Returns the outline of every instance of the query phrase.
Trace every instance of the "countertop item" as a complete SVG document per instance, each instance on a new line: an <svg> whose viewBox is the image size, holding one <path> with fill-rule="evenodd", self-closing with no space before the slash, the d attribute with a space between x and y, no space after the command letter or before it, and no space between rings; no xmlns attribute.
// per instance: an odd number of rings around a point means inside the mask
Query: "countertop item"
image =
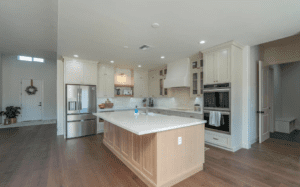
<svg viewBox="0 0 300 187"><path fill-rule="evenodd" d="M188 113L199 114L203 114L203 111L199 111L189 110L188 109L186 110L173 108L169 108L155 107L138 107L139 111L141 109L152 109L165 110L172 111L183 112ZM132 107L127 107L129 108L117 108L103 109L99 109L98 112L102 112L115 111L130 110L134 110L136 108Z"/></svg>
<svg viewBox="0 0 300 187"><path fill-rule="evenodd" d="M132 111L120 111L116 112L94 113L92 114L122 128L138 135L143 135L175 129L201 124L204 125L207 121L203 120L191 118L187 118L174 116L170 116L157 114L153 114L149 113L148 115L141 113L138 115L136 117Z"/></svg>

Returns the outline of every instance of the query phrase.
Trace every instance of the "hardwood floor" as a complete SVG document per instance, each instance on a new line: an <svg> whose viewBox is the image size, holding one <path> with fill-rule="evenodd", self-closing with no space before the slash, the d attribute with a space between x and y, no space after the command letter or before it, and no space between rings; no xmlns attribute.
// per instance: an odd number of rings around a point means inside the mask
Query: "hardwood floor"
<svg viewBox="0 0 300 187"><path fill-rule="evenodd" d="M52 187L81 186L130 187L132 186L143 187L147 186L102 144L103 135L89 136L81 138L69 140L64 140L62 136L56 137L56 124L50 125L44 125L18 128L4 129L0 129L0 186L47 186ZM262 144L254 144L250 150L243 149L233 153L209 146L210 150L206 151L205 163L204 170L181 182L174 187L190 186L188 187L208 186L276 186L280 187L289 186L300 186L300 143L274 139L270 139Z"/></svg>

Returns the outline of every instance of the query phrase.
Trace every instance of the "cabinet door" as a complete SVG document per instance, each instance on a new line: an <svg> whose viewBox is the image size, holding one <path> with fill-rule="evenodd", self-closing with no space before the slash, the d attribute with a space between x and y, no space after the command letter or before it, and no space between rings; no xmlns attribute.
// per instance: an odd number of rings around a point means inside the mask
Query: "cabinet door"
<svg viewBox="0 0 300 187"><path fill-rule="evenodd" d="M190 82L191 86L190 87L190 97L195 97L200 96L201 92L200 94L201 87L200 80L200 71L202 70L198 69L195 69L191 71L191 75Z"/></svg>
<svg viewBox="0 0 300 187"><path fill-rule="evenodd" d="M114 97L114 68L109 66L103 65L99 65L98 68L98 83L97 88L98 86L98 91L97 93L98 97Z"/></svg>
<svg viewBox="0 0 300 187"><path fill-rule="evenodd" d="M93 63L84 63L84 67L83 65L84 71L84 84L91 85L97 85L97 64Z"/></svg>
<svg viewBox="0 0 300 187"><path fill-rule="evenodd" d="M84 70L83 63L78 61L73 60L69 60L65 62L65 83L68 84L83 84L84 82Z"/></svg>
<svg viewBox="0 0 300 187"><path fill-rule="evenodd" d="M149 88L148 86L149 92L149 97L159 97L159 79L158 75L154 74L155 73L157 73L157 71L154 71L154 73L153 72L149 73Z"/></svg>
<svg viewBox="0 0 300 187"><path fill-rule="evenodd" d="M107 70L105 74L106 77L105 78L106 82L105 80L105 86L106 96L104 97L114 97L114 68L112 67L110 67L105 70Z"/></svg>
<svg viewBox="0 0 300 187"><path fill-rule="evenodd" d="M231 68L230 57L230 50L228 47L227 49L223 49L219 51L218 52L217 57L215 60L215 64L217 64L216 73L215 71L216 77L216 83L225 83L230 82L231 78L230 77Z"/></svg>
<svg viewBox="0 0 300 187"><path fill-rule="evenodd" d="M206 53L208 54L204 54L204 62L203 66L204 80L204 84L214 84L215 79L214 76L215 69L214 60L214 53Z"/></svg>
<svg viewBox="0 0 300 187"><path fill-rule="evenodd" d="M148 74L147 72L139 71L135 71L134 74L134 97L148 97Z"/></svg>

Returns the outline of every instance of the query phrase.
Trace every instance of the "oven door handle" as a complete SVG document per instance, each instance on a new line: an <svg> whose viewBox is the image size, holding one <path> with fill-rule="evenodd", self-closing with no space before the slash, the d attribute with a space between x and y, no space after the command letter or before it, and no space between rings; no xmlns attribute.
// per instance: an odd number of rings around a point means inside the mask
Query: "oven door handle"
<svg viewBox="0 0 300 187"><path fill-rule="evenodd" d="M221 112L222 115L230 115L230 112L218 111L215 112ZM210 113L210 111L206 110L202 111L205 113Z"/></svg>
<svg viewBox="0 0 300 187"><path fill-rule="evenodd" d="M224 89L210 89L204 90L206 89L203 90L205 94L206 93L219 92L230 92L230 89L228 88Z"/></svg>

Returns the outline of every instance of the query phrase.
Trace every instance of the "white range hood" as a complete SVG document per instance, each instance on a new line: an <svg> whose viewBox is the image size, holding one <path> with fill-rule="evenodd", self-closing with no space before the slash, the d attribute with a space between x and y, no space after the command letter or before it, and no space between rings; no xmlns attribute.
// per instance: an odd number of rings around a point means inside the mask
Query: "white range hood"
<svg viewBox="0 0 300 187"><path fill-rule="evenodd" d="M167 73L166 78L164 81L164 86L165 88L180 87L190 87L190 62L189 58L185 58L172 63L167 64L167 68L168 72Z"/></svg>

